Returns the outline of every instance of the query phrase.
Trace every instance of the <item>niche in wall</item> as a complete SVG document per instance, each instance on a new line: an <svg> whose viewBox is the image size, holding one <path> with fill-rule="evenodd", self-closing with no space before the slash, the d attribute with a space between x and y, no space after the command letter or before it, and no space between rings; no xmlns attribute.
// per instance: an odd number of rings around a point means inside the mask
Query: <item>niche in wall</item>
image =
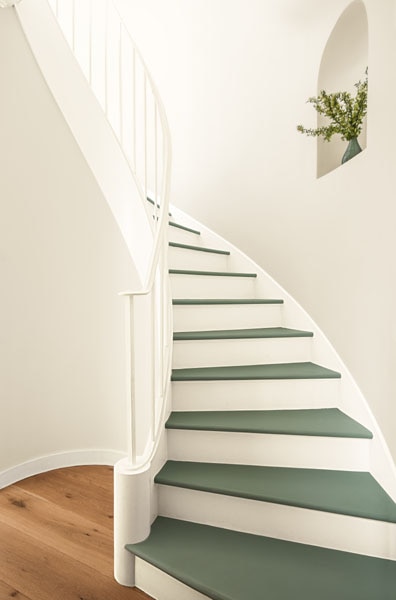
<svg viewBox="0 0 396 600"><path fill-rule="evenodd" d="M329 92L348 91L355 95L356 89L353 85L358 81L364 79L366 67L368 66L368 23L366 10L362 0L355 0L346 8L339 18L330 35L324 50L320 66L318 80L318 92L323 89ZM342 157L348 143L342 141L339 135L335 135L330 142L325 142L322 138L318 138L317 145L317 176L320 177L340 166ZM358 142L363 150L366 146L367 116ZM318 127L329 123L324 116L318 115Z"/></svg>

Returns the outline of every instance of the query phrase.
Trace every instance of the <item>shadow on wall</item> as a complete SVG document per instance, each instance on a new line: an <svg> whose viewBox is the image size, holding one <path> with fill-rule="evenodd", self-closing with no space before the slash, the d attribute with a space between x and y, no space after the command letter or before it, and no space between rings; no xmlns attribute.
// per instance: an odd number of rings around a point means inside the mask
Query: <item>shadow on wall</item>
<svg viewBox="0 0 396 600"><path fill-rule="evenodd" d="M357 92L353 85L358 81L364 79L365 70L368 65L368 26L367 13L362 0L356 0L347 7L338 20L331 33L324 50L320 66L318 80L318 91L323 90L330 92L342 91ZM317 145L317 177L320 177L340 166L342 157L346 149L347 142L342 141L339 136L334 136L330 142L326 142L322 138L318 138ZM367 144L366 138L367 124L365 121L359 140L360 145L363 150ZM327 121L325 117L318 115L318 127L326 125Z"/></svg>

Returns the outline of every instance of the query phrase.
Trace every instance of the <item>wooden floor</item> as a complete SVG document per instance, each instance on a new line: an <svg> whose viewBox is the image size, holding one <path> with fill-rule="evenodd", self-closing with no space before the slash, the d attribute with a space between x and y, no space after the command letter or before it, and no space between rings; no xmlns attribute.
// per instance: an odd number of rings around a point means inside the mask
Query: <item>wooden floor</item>
<svg viewBox="0 0 396 600"><path fill-rule="evenodd" d="M19 600L148 600L149 596L138 590L120 586L113 580L113 477L112 468L95 466L66 468L39 475L0 490L0 600L15 598Z"/></svg>

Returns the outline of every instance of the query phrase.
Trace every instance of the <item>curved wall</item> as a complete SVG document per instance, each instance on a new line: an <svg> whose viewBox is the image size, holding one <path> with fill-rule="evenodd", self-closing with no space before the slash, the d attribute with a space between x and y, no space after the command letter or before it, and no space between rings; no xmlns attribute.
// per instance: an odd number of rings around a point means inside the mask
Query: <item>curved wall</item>
<svg viewBox="0 0 396 600"><path fill-rule="evenodd" d="M126 451L124 380L124 306L117 293L136 284L138 279L127 248L112 213L53 98L32 55L13 9L0 10L0 72L2 91L0 95L0 257L1 279L0 310L0 487L35 472L57 467L85 463L111 463L123 456Z"/></svg>
<svg viewBox="0 0 396 600"><path fill-rule="evenodd" d="M365 78L365 72L368 65L368 30L367 13L362 0L356 0L347 7L339 18L331 33L324 50L320 66L318 81L318 91L325 90L329 92L348 91L354 96L356 92L355 83ZM338 135L333 137L330 143L318 137L317 144L318 159L317 166L317 173L318 177L322 176L341 165L341 160L347 145ZM367 117L358 140L362 150L366 148L367 142ZM328 124L328 120L321 115L317 115L317 126L320 127Z"/></svg>
<svg viewBox="0 0 396 600"><path fill-rule="evenodd" d="M358 157L320 179L316 179L316 141L296 133L296 125L312 119L312 107L304 103L317 87L317 76L326 43L342 12L351 4L348 0L309 0L249 1L249 11L244 0L170 0L166 4L158 0L116 0L158 84L170 121L174 147L173 202L246 252L296 298L326 334L357 381L381 427L393 455L396 460L396 383L393 373L396 362L396 328L393 321L396 302L395 252L394 143L396 128L392 98L396 92L396 13L394 0L364 0L368 16L370 80L368 146Z"/></svg>

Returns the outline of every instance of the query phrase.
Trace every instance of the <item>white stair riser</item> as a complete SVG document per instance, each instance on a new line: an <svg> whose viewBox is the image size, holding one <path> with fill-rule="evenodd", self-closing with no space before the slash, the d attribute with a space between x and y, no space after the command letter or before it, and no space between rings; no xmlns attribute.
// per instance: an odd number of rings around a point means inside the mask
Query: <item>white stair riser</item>
<svg viewBox="0 0 396 600"><path fill-rule="evenodd" d="M336 407L339 396L340 379L314 379L310 380L275 380L223 381L204 381L172 382L172 410L241 410L319 408Z"/></svg>
<svg viewBox="0 0 396 600"><path fill-rule="evenodd" d="M193 245L201 245L201 235L193 233L177 227L170 226L168 229L168 235L169 241L186 244Z"/></svg>
<svg viewBox="0 0 396 600"><path fill-rule="evenodd" d="M170 268L179 269L227 271L228 267L228 255L219 254L193 250L189 249L183 249L175 247L170 247L168 255Z"/></svg>
<svg viewBox="0 0 396 600"><path fill-rule="evenodd" d="M369 470L369 452L370 440L360 439L293 435L259 434L247 433L178 430L168 429L167 434L169 459L183 461L237 464L286 467L364 471Z"/></svg>
<svg viewBox="0 0 396 600"><path fill-rule="evenodd" d="M274 327L281 326L282 322L282 304L272 304L258 305L250 304L248 305L175 305L173 308L174 331L197 331L225 329L237 329L261 327Z"/></svg>
<svg viewBox="0 0 396 600"><path fill-rule="evenodd" d="M312 338L271 338L269 339L244 339L222 340L197 340L175 341L173 345L173 368L181 368L215 366L231 366L255 364L267 364L310 361L311 357Z"/></svg>
<svg viewBox="0 0 396 600"><path fill-rule="evenodd" d="M173 298L255 298L255 287L256 279L253 277L241 277L194 275L189 275L171 274L171 280L172 294Z"/></svg>
<svg viewBox="0 0 396 600"><path fill-rule="evenodd" d="M142 590L156 600L211 600L208 596L204 595L172 577L149 563L140 558L136 557L135 568L136 587Z"/></svg>
<svg viewBox="0 0 396 600"><path fill-rule="evenodd" d="M159 490L159 507L160 515L260 535L372 556L396 560L396 524L296 507L186 489L160 485Z"/></svg>

